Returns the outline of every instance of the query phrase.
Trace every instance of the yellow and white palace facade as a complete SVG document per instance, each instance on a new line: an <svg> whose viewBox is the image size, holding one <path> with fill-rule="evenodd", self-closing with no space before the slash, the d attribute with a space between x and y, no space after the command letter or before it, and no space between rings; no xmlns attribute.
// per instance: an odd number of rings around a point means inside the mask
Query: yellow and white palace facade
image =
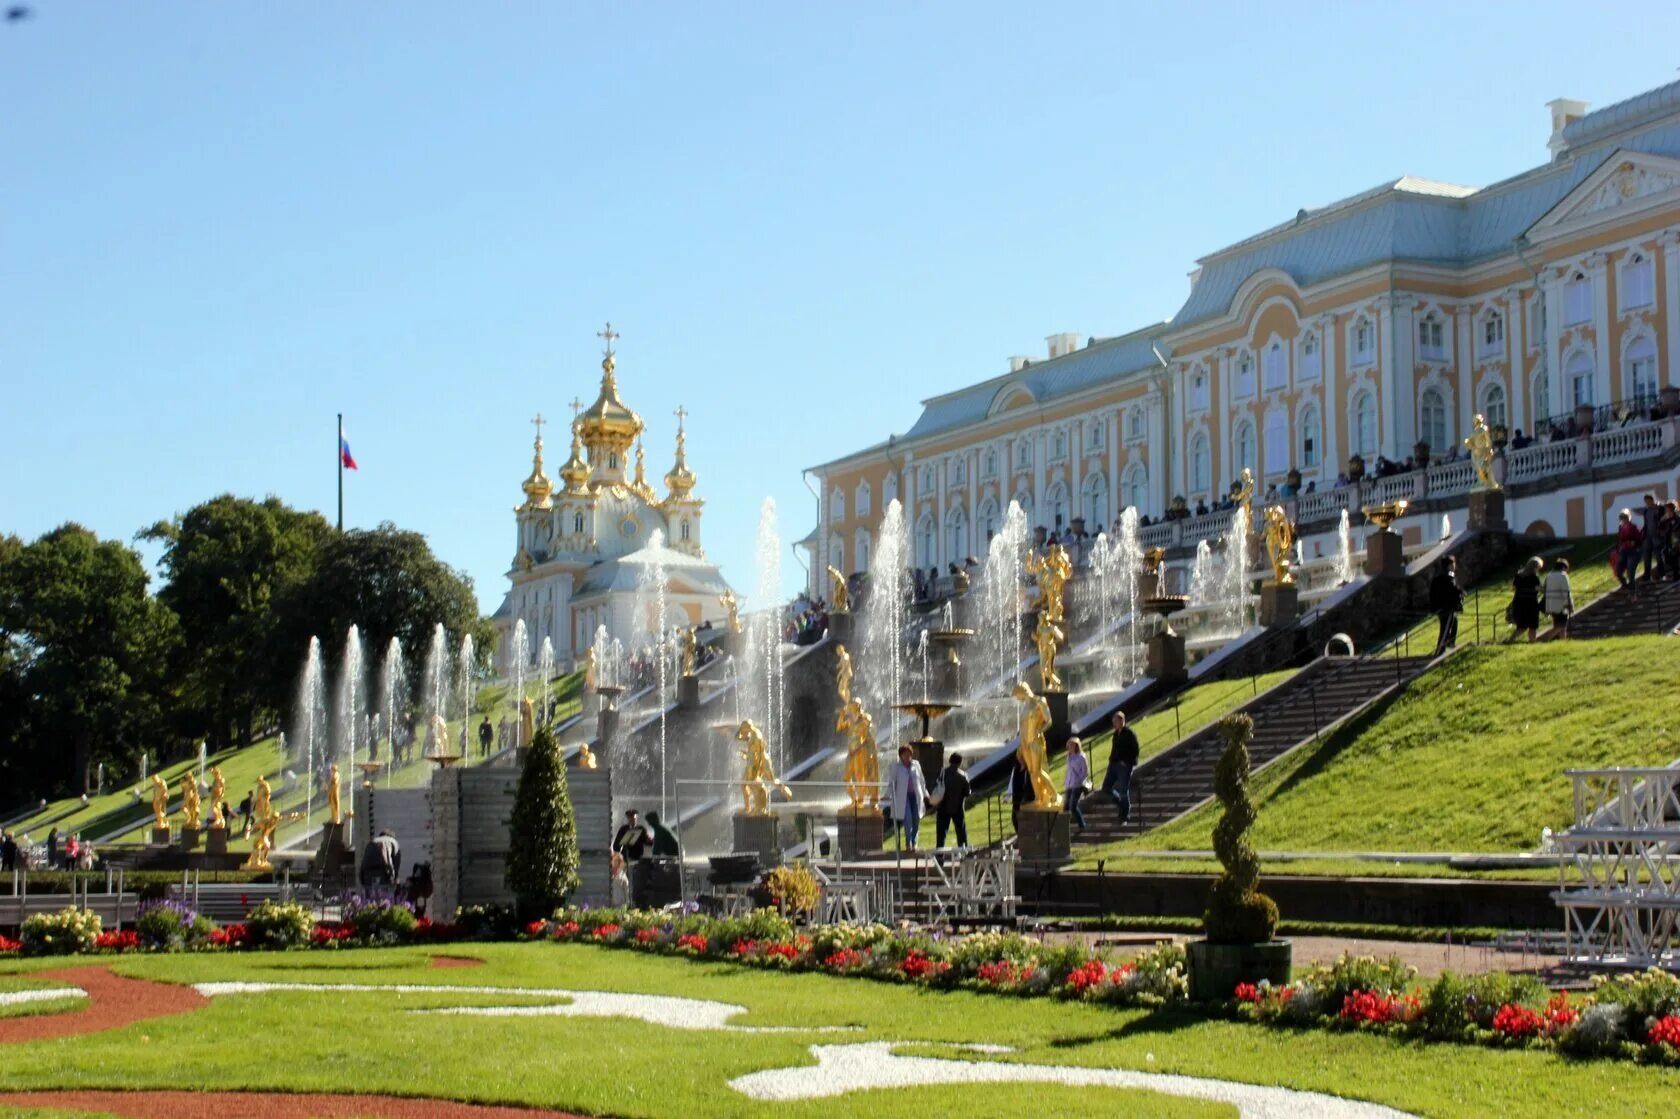
<svg viewBox="0 0 1680 1119"><path fill-rule="evenodd" d="M883 507L895 496L904 503L915 565L924 570L983 554L1011 499L1026 511L1029 525L1059 530L1079 517L1093 536L1129 505L1156 522L1176 503L1213 505L1247 466L1261 495L1278 486L1305 529L1359 503L1361 487L1335 488L1356 455L1372 477L1379 457L1399 463L1428 452L1428 466L1380 481L1384 496L1412 495L1420 512L1461 497L1470 485L1468 462L1448 460L1478 413L1514 438L1499 464L1513 495L1512 528L1575 535L1604 531L1635 490L1676 496L1673 448L1680 387L1680 81L1595 112L1575 101L1551 102L1550 160L1505 181L1478 189L1407 177L1295 217L1197 261L1188 297L1169 321L1116 337L1052 334L1044 358L1011 358L1007 372L929 400L907 432L809 469L823 496L819 523L806 541L813 569L866 570ZM1146 543L1192 544L1205 517L1147 529ZM1668 418L1624 427L1656 410Z"/></svg>

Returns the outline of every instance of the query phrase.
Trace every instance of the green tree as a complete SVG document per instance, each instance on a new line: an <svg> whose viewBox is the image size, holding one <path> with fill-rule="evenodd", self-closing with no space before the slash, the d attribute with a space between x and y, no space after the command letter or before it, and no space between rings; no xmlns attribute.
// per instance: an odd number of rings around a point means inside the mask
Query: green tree
<svg viewBox="0 0 1680 1119"><path fill-rule="evenodd" d="M1225 809L1213 832L1214 851L1225 869L1212 886L1203 924L1208 941L1220 944L1256 944L1271 940L1279 919L1278 907L1267 895L1258 892L1259 859L1247 835L1258 814L1249 792L1250 760L1248 746L1253 730L1252 718L1244 714L1232 714L1219 721L1219 731L1227 743L1215 770L1215 794Z"/></svg>
<svg viewBox="0 0 1680 1119"><path fill-rule="evenodd" d="M159 522L139 535L165 545L159 565L168 580L158 596L180 619L183 641L176 661L187 729L208 738L213 747L251 744L257 724L277 716L289 705L290 690L300 652L284 643L279 607L312 577L322 547L333 535L333 529L319 513L296 511L272 496L263 502L223 495L201 503L169 522Z"/></svg>
<svg viewBox="0 0 1680 1119"><path fill-rule="evenodd" d="M9 776L20 779L14 788L41 794L80 790L95 762L110 762L119 773L129 770L142 749L164 737L165 715L172 703L166 665L179 636L173 612L147 593L148 576L137 553L118 541L102 541L80 525L67 524L24 546L11 539L0 545L0 688L7 714L0 721Z"/></svg>
<svg viewBox="0 0 1680 1119"><path fill-rule="evenodd" d="M548 917L579 885L579 857L575 821L564 762L557 740L550 729L544 726L535 733L525 758L511 818L509 851L506 859L505 882L513 892L522 921Z"/></svg>

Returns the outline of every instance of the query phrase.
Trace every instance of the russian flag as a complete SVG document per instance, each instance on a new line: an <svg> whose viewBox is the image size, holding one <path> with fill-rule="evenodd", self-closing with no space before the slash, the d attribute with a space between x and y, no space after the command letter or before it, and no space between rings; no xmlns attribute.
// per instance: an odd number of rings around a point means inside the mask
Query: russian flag
<svg viewBox="0 0 1680 1119"><path fill-rule="evenodd" d="M357 465L347 441L341 423L340 428L340 451L341 463L343 467L352 470L358 470Z"/></svg>

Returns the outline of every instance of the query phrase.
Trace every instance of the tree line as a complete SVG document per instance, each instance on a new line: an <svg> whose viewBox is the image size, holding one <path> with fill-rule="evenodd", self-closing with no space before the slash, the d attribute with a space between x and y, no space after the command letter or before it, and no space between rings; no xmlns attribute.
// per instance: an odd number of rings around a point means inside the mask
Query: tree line
<svg viewBox="0 0 1680 1119"><path fill-rule="evenodd" d="M492 628L479 617L471 579L435 557L424 537L386 522L375 529L339 532L317 513L295 510L272 496L262 502L224 494L143 529L135 539L161 544L160 585L153 594L143 558L133 547L70 522L29 542L0 533L0 811L30 798L80 793L103 762L110 782L136 775L144 751L159 761L189 753L201 739L213 750L252 743L266 729L288 718L308 639L317 636L330 663L337 664L350 625L358 624L366 648L380 652L394 635L413 659L425 649L438 622L455 636L471 631L479 648L488 651Z"/></svg>

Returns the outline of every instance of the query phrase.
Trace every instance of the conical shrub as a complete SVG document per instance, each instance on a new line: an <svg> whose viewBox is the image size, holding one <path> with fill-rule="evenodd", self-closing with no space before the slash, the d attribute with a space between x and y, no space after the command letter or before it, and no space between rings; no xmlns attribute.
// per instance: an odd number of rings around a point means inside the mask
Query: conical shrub
<svg viewBox="0 0 1680 1119"><path fill-rule="evenodd" d="M1247 836L1258 814L1249 792L1251 765L1248 747L1253 731L1252 719L1243 713L1222 718L1218 728L1226 744L1215 771L1215 794L1225 809L1213 832L1214 851L1225 870L1213 884L1204 916L1205 935L1210 942L1224 944L1253 944L1271 940L1280 917L1275 902L1257 889L1259 878L1259 858Z"/></svg>

